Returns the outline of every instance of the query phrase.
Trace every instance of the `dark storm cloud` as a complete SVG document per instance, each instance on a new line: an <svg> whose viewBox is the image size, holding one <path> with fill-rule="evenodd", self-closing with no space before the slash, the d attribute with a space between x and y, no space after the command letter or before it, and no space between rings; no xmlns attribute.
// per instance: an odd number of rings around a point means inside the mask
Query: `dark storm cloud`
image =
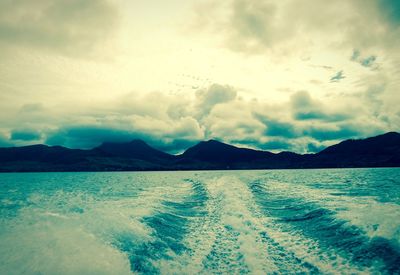
<svg viewBox="0 0 400 275"><path fill-rule="evenodd" d="M51 145L60 145L72 148L80 148L89 149L98 146L104 142L128 142L136 139L140 139L148 143L158 149L174 153L179 152L198 141L199 139L195 140L187 139L179 139L179 133L172 137L173 138L157 137L152 133L146 134L147 133L126 129L120 129L111 127L101 126L82 125L80 126L73 126L60 129L49 134L45 143Z"/></svg>
<svg viewBox="0 0 400 275"><path fill-rule="evenodd" d="M316 110L308 111L304 110L302 111L296 111L294 118L297 120L320 120L333 122L345 120L349 118L349 114L334 113L332 114L326 113L322 110Z"/></svg>
<svg viewBox="0 0 400 275"><path fill-rule="evenodd" d="M337 142L345 139L357 137L364 137L382 132L380 128L369 128L363 123L358 124L353 122L350 115L343 113L325 110L325 107L312 99L307 92L298 92L292 98L291 105L294 112L294 120L284 120L278 117L255 114L254 117L264 124L266 128L262 135L257 139L252 141L249 145L268 150L291 150L299 152L316 152L326 147L325 142ZM306 109L314 110L306 113Z"/></svg>
<svg viewBox="0 0 400 275"><path fill-rule="evenodd" d="M0 134L0 147L11 147L15 145L9 141L8 138L7 138L4 136Z"/></svg>
<svg viewBox="0 0 400 275"><path fill-rule="evenodd" d="M318 102L312 99L308 92L304 91L299 91L291 96L291 99L290 99L293 116L296 120L319 120L329 122L343 121L351 117L351 115L347 113L334 111L328 111L326 107L320 102Z"/></svg>
<svg viewBox="0 0 400 275"><path fill-rule="evenodd" d="M21 130L13 130L11 133L11 140L30 141L38 140L41 138L41 134L38 132L34 130L31 130L23 129Z"/></svg>
<svg viewBox="0 0 400 275"><path fill-rule="evenodd" d="M355 49L354 51L353 49L353 55L352 53L351 60L355 62L356 62L365 67L369 67L375 69L377 68L376 62L377 58L375 55L372 55L365 57L362 56L360 51Z"/></svg>
<svg viewBox="0 0 400 275"><path fill-rule="evenodd" d="M294 145L284 139L274 139L276 140L272 140L259 144L259 148L263 149L264 150L275 150L284 151L292 148L293 146Z"/></svg>
<svg viewBox="0 0 400 275"><path fill-rule="evenodd" d="M311 153L316 153L321 151L326 148L326 146L320 145L313 143L309 143L307 146L307 151Z"/></svg>
<svg viewBox="0 0 400 275"><path fill-rule="evenodd" d="M107 39L116 24L117 14L115 7L108 0L40 0L36 1L24 0L2 0L0 3L0 44L9 45L12 47L21 46L45 49L52 51L71 54L89 54L96 44Z"/></svg>
<svg viewBox="0 0 400 275"><path fill-rule="evenodd" d="M261 114L254 114L255 117L266 126L265 135L275 137L276 137L292 138L300 136L294 125L290 123L286 122L282 122L272 118L260 115Z"/></svg>
<svg viewBox="0 0 400 275"><path fill-rule="evenodd" d="M400 25L400 1L394 0L379 0L379 3L383 13L391 24L398 26Z"/></svg>
<svg viewBox="0 0 400 275"><path fill-rule="evenodd" d="M99 145L104 142L127 142L134 139L139 138L143 138L143 135L133 132L119 129L115 129L106 127L97 126L86 125L88 126L74 126L60 129L55 132L48 135L46 142L46 144L53 145L61 145L72 148L92 148Z"/></svg>
<svg viewBox="0 0 400 275"><path fill-rule="evenodd" d="M345 78L345 77L342 70L340 71L338 71L335 75L330 78L330 82L338 82L343 79Z"/></svg>
<svg viewBox="0 0 400 275"><path fill-rule="evenodd" d="M374 64L376 60L376 56L370 56L366 58L361 60L360 62L362 66L366 67L370 67Z"/></svg>
<svg viewBox="0 0 400 275"><path fill-rule="evenodd" d="M304 130L304 135L310 136L316 140L321 141L337 140L341 140L356 137L362 135L362 132L353 125L344 125L342 126L335 126L334 129L328 128L323 126L321 127L316 127L312 126Z"/></svg>
<svg viewBox="0 0 400 275"><path fill-rule="evenodd" d="M327 115L322 112L318 110L313 110L315 111L300 111L295 113L294 118L297 120L307 120L320 119L324 119L329 118Z"/></svg>

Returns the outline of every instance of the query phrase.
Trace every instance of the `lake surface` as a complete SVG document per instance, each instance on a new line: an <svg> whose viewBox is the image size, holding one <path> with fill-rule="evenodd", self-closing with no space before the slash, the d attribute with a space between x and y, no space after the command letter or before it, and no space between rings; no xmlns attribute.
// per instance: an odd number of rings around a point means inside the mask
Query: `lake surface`
<svg viewBox="0 0 400 275"><path fill-rule="evenodd" d="M242 171L68 173L20 173L0 174L0 274L191 274L217 274L346 273L379 273L400 274L400 168L381 169L353 169Z"/></svg>

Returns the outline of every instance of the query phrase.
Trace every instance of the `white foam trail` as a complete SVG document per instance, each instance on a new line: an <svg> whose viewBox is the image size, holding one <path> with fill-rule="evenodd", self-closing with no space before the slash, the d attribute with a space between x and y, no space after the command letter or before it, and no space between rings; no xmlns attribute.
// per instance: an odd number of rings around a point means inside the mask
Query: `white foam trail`
<svg viewBox="0 0 400 275"><path fill-rule="evenodd" d="M130 274L129 262L126 256L115 248L107 244L80 225L75 223L71 223L70 219L61 218L57 215L40 215L31 211L26 211L22 216L11 225L2 223L1 222L0 243L0 274L112 274Z"/></svg>
<svg viewBox="0 0 400 275"><path fill-rule="evenodd" d="M175 199L182 194L181 188L170 185L144 189L134 197L122 196L100 198L99 196L83 193L59 191L52 195L47 195L35 193L29 197L30 206L21 209L16 217L0 221L0 274L131 274L130 265L127 255L112 245L120 234L129 234L135 243L152 242L151 229L141 222L143 217L152 215L162 207L162 201L171 197Z"/></svg>
<svg viewBox="0 0 400 275"><path fill-rule="evenodd" d="M253 215L254 212L249 209L248 204L255 201L252 194L244 183L235 177L222 177L212 181L207 184L208 189L212 198L220 200L220 209L216 210L220 212L220 223L225 227L232 228L233 231L238 233L237 240L240 252L243 256L246 265L251 273L272 273L278 270L273 261L266 255L267 251L267 247L263 243L260 238L260 232L264 229L258 218Z"/></svg>
<svg viewBox="0 0 400 275"><path fill-rule="evenodd" d="M208 197L204 206L198 206L199 211L205 210L208 214L188 218L189 233L182 242L189 250L177 255L171 250L166 252L169 259L156 260L150 257L148 261L165 274L249 273L253 274L288 273L310 273L317 268L319 272L330 274L357 274L374 272L368 269L360 269L338 255L336 251L320 247L318 241L304 236L303 232L273 217L268 217L259 209L247 183L254 180L254 172L233 172L226 176L221 172L188 173L179 174L169 173L151 174L141 177L156 183L133 186L132 190L142 190L138 193L123 192L130 185L130 181L105 187L99 194L59 191L52 195L37 193L32 194L23 208L17 212L17 217L7 217L0 220L0 274L127 274L131 273L128 255L117 248L118 236L128 236L128 241L138 245L158 241L154 229L143 223L143 218L174 210L174 206L162 203L167 201L184 203L195 191L190 184L183 184L184 176L202 181ZM399 237L397 218L400 214L398 205L377 202L374 197L362 197L336 196L331 193L337 190L316 189L312 187L265 180L265 184L260 184L267 194L313 202L335 212L338 217L362 228L371 236ZM2 203L11 205L15 202L6 200Z"/></svg>
<svg viewBox="0 0 400 275"><path fill-rule="evenodd" d="M191 223L191 232L185 240L186 245L190 248L192 252L176 257L171 260L163 260L158 263L160 270L166 274L180 274L238 273L243 272L252 274L289 273L298 272L309 273L313 265L321 272L333 274L350 273L355 274L368 273L368 269L360 269L351 265L349 261L339 256L335 252L320 248L317 242L306 237L299 231L285 232L273 217L265 217L257 207L254 198L247 185L236 177L224 176L205 181L205 186L208 191L209 197L206 208L209 214ZM268 239L262 239L263 233ZM312 265L308 267L305 262Z"/></svg>
<svg viewBox="0 0 400 275"><path fill-rule="evenodd" d="M363 230L370 238L377 237L381 237L400 242L400 223L398 222L400 215L400 205L390 203L378 202L375 197L369 196L365 196L353 197L340 193L341 196L331 195L342 191L333 189L318 189L307 186L275 181L269 181L262 186L269 192L277 193L289 198L298 198L310 202L314 202L329 210L333 211L338 219L348 221L350 225L354 225Z"/></svg>
<svg viewBox="0 0 400 275"><path fill-rule="evenodd" d="M355 274L365 273L370 272L366 269L353 266L348 260L342 257L332 250L320 248L318 242L303 235L301 231L293 229L288 232L282 225L275 217L270 217L263 215L256 205L254 199L251 202L252 213L263 227L263 229L272 240L272 244L267 248L282 257L281 260L288 260L287 256L291 255L300 260L304 263L308 263L317 268L320 272L334 274L342 274L346 273ZM301 269L305 267L297 263L284 262L283 264L285 269L290 272L310 272L307 268L303 270ZM268 196L264 199L268 200ZM282 249L285 251L278 251Z"/></svg>
<svg viewBox="0 0 400 275"><path fill-rule="evenodd" d="M204 265L207 257L213 251L217 254L224 254L222 259L217 255L211 261L215 261L220 272L230 272L249 271L254 274L260 273L270 273L278 270L273 263L265 254L266 248L260 237L258 227L260 226L257 219L253 217L245 204L252 199L252 195L244 184L234 177L220 177L206 182L206 186L209 198L206 206L208 214L200 219L194 221L191 227L191 232L184 241L191 251L191 253L175 258L171 261L160 261L159 266L162 273L183 273L187 274L204 273L206 274L210 272Z"/></svg>

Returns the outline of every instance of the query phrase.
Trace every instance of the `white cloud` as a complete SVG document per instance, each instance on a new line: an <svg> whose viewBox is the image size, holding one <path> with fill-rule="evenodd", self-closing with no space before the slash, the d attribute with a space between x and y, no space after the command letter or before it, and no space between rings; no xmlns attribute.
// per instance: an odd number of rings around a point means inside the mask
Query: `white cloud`
<svg viewBox="0 0 400 275"><path fill-rule="evenodd" d="M146 139L164 149L178 151L201 139L215 138L249 147L303 152L331 144L346 138L367 136L390 130L398 131L400 127L399 103L400 99L400 58L399 54L400 24L395 12L396 1L380 0L329 1L309 0L307 4L294 0L272 1L243 0L217 1L203 1L197 19L190 18L189 6L195 1L183 5L173 0L167 9L155 10L154 2L148 4L135 1L79 0L63 1L59 0L17 1L3 0L0 4L0 47L2 57L6 57L0 66L0 129L2 142L9 142L13 132L29 129L36 129L42 142L47 141L55 144L90 147L107 139L116 140L128 140L134 137ZM97 59L71 58L89 56L99 50L101 55L108 42L117 43L121 51L112 51L114 59L106 63ZM181 33L181 25L189 26L190 32ZM114 39L118 29L122 34ZM185 24L175 25L178 21Z"/></svg>
<svg viewBox="0 0 400 275"><path fill-rule="evenodd" d="M59 53L71 55L87 56L91 55L98 45L106 42L117 24L117 11L114 5L107 0L71 0L67 1L59 0L40 0L36 1L24 0L4 0L0 2L0 45L13 48L18 47L34 48Z"/></svg>

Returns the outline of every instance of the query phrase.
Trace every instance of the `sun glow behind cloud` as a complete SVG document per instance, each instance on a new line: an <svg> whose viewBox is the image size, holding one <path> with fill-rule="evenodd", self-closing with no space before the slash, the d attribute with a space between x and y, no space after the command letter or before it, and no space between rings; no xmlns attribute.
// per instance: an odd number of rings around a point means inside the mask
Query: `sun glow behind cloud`
<svg viewBox="0 0 400 275"><path fill-rule="evenodd" d="M93 0L53 1L47 0L33 1L20 1L2 1L0 5L0 99L0 146L29 144L42 142L73 147L92 147L103 141L126 140L137 137L145 139L157 147L176 152L199 140L214 138L244 146L272 150L312 151L346 138L369 136L391 130L398 131L400 126L399 95L400 80L399 76L400 54L396 46L400 41L400 21L396 1L306 1L257 1L251 0L211 1L119 1Z"/></svg>

